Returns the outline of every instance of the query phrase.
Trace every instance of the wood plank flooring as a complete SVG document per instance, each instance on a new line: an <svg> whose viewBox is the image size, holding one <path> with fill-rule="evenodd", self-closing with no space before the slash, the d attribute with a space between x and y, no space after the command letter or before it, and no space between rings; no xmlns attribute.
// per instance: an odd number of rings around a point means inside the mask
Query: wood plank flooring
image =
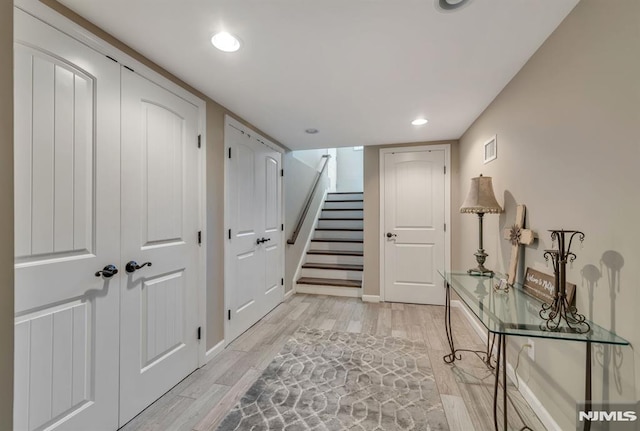
<svg viewBox="0 0 640 431"><path fill-rule="evenodd" d="M360 299L298 294L291 297L237 339L205 366L195 371L121 429L123 431L212 431L258 377L280 350L290 336L300 326L340 331L399 336L427 344L434 374L451 431L493 431L493 375L474 354L463 354L463 360L449 366L443 362L447 343L444 327L444 307L391 303L363 303ZM514 387L508 391L513 402L509 407L509 429L519 430L525 421L530 428L537 431L545 429ZM483 342L472 329L459 309L452 308L452 324L457 346L484 350ZM518 405L518 413L512 406Z"/></svg>

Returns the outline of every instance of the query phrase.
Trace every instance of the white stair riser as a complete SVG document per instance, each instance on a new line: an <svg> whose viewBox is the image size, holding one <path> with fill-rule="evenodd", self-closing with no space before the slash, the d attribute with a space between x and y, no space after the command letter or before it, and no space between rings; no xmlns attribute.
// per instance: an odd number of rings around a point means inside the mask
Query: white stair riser
<svg viewBox="0 0 640 431"><path fill-rule="evenodd" d="M352 210L342 211L322 210L321 214L321 218L363 218L363 210Z"/></svg>
<svg viewBox="0 0 640 431"><path fill-rule="evenodd" d="M313 285L300 284L296 284L296 292L320 295L338 296L353 297L362 297L362 288L337 287L335 286Z"/></svg>
<svg viewBox="0 0 640 431"><path fill-rule="evenodd" d="M317 250L354 250L363 251L363 243L354 243L332 242L320 242L312 240L310 249Z"/></svg>
<svg viewBox="0 0 640 431"><path fill-rule="evenodd" d="M325 203L323 207L325 209L341 209L346 208L359 209L363 209L363 202L361 201L347 202L337 202L325 201Z"/></svg>
<svg viewBox="0 0 640 431"><path fill-rule="evenodd" d="M363 193L358 193L336 194L330 194L332 193L327 194L327 196L326 201L337 200L359 199L363 199Z"/></svg>
<svg viewBox="0 0 640 431"><path fill-rule="evenodd" d="M316 263L339 264L352 264L363 265L363 256L353 256L331 255L327 255L307 254L306 259L306 263Z"/></svg>
<svg viewBox="0 0 640 431"><path fill-rule="evenodd" d="M318 228L354 228L363 229L363 220L318 220Z"/></svg>
<svg viewBox="0 0 640 431"><path fill-rule="evenodd" d="M301 273L302 277L323 278L333 279L340 280L362 280L362 276L363 272L361 271L336 270L332 269L304 268L303 268Z"/></svg>
<svg viewBox="0 0 640 431"><path fill-rule="evenodd" d="M363 231L343 231L331 230L327 231L323 230L315 230L314 234L314 238L336 238L359 239L363 239Z"/></svg>

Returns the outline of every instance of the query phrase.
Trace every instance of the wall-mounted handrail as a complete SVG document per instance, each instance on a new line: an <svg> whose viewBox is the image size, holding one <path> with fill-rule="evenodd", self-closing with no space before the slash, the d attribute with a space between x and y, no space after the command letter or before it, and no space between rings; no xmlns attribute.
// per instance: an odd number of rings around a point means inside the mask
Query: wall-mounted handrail
<svg viewBox="0 0 640 431"><path fill-rule="evenodd" d="M306 201L304 208L299 217L294 231L291 238L287 240L287 244L295 244L296 241L308 212L310 207L317 188L321 178L327 167L329 158L332 157L328 153L322 156L325 160L321 170L317 173L316 177Z"/></svg>

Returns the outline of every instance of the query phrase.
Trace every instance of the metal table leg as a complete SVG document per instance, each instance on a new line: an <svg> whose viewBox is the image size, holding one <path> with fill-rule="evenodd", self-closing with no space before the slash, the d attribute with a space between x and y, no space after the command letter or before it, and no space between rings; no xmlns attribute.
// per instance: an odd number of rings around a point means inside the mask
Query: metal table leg
<svg viewBox="0 0 640 431"><path fill-rule="evenodd" d="M587 340L586 345L586 364L585 387L585 411L591 411L592 405L592 389L591 356L591 342ZM584 423L584 430L589 431L591 428L591 420L587 419Z"/></svg>
<svg viewBox="0 0 640 431"><path fill-rule="evenodd" d="M460 356L456 357L455 352L455 348L451 326L451 289L449 283L445 281L445 291L446 295L445 304L445 328L447 339L449 346L450 353L444 356L443 359L446 363L453 363L456 359L460 359Z"/></svg>
<svg viewBox="0 0 640 431"><path fill-rule="evenodd" d="M504 334L498 334L498 338L497 357L495 371L493 406L493 414L495 431L499 431L499 427L497 410L498 400L498 391L501 367L502 367L503 401L503 429L507 431L507 403L506 380L506 340Z"/></svg>
<svg viewBox="0 0 640 431"><path fill-rule="evenodd" d="M457 352L468 352L476 354L490 369L493 369L491 362L493 346L495 341L495 333L488 333L487 338L487 344L485 352L468 349L456 349L454 341L451 323L451 287L445 280L445 329L450 352L443 357L444 362L450 364L462 358Z"/></svg>

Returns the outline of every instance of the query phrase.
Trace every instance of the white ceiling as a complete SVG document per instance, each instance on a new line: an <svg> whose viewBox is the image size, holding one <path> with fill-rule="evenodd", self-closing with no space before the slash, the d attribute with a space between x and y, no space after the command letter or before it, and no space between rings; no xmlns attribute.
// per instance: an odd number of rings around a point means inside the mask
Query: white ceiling
<svg viewBox="0 0 640 431"><path fill-rule="evenodd" d="M64 4L292 149L302 149L424 141L459 138L571 10L579 0L473 0L455 13L436 10L434 0L61 0ZM222 29L240 37L244 44L237 53L222 53L211 46L210 37ZM422 115L430 121L426 126L411 126L410 121ZM303 131L308 128L317 128L321 132L311 136Z"/></svg>

